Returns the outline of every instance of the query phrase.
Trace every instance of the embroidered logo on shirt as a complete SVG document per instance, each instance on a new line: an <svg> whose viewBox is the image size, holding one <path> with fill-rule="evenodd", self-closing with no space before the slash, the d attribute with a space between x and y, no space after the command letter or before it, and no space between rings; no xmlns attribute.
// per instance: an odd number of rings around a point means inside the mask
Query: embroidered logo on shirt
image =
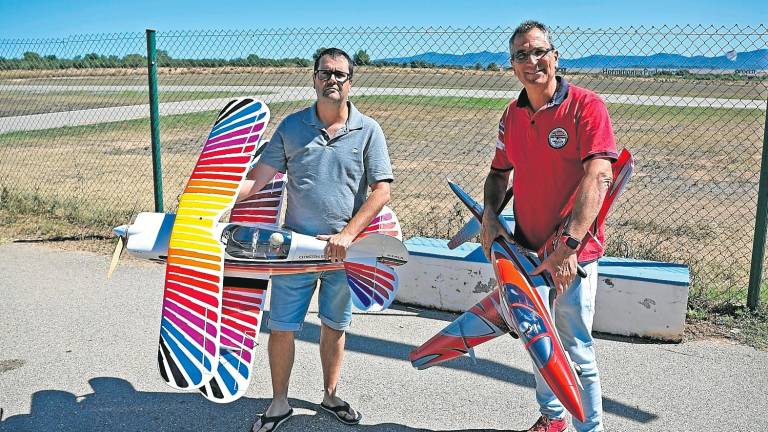
<svg viewBox="0 0 768 432"><path fill-rule="evenodd" d="M555 149L559 149L563 147L567 144L568 139L568 135L566 130L562 128L556 128L549 132L548 139L549 146Z"/></svg>

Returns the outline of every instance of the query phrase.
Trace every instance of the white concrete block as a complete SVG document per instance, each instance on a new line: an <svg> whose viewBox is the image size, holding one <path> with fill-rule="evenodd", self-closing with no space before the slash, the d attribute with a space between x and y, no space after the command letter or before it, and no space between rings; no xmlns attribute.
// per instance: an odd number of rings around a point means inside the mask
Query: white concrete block
<svg viewBox="0 0 768 432"><path fill-rule="evenodd" d="M453 250L448 249L444 240L416 237L405 242L410 254L408 264L395 268L401 284L395 300L402 302L446 311L463 312L474 305L498 286L493 269L476 243L464 244Z"/></svg>
<svg viewBox="0 0 768 432"><path fill-rule="evenodd" d="M687 266L676 264L604 257L599 263L594 330L619 335L647 337L678 342L682 337L687 306L689 278ZM448 249L445 240L417 237L405 241L410 254L409 263L396 268L400 281L400 286L397 296L397 301L446 311L463 312L478 302L496 287L496 279L492 268L485 258L478 243L467 243L454 250Z"/></svg>
<svg viewBox="0 0 768 432"><path fill-rule="evenodd" d="M605 257L599 261L595 319L592 330L620 335L649 337L662 340L679 341L683 336L687 307L689 284L689 272L687 266L678 264Z"/></svg>

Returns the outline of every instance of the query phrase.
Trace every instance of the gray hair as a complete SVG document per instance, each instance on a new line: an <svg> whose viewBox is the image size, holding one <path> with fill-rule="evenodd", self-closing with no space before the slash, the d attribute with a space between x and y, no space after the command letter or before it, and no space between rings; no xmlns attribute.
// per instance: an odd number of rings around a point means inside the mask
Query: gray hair
<svg viewBox="0 0 768 432"><path fill-rule="evenodd" d="M523 35L529 32L534 29L539 29L544 35L551 48L554 48L554 44L552 42L551 31L549 27L542 23L538 21L532 20L526 20L517 26L509 40L509 44L510 50L516 37Z"/></svg>

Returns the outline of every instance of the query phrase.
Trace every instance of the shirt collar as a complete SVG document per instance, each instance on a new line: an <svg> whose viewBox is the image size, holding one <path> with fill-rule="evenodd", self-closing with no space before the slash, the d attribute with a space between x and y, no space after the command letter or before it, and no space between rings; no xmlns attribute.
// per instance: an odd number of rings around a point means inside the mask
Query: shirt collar
<svg viewBox="0 0 768 432"><path fill-rule="evenodd" d="M349 131L363 128L363 118L361 113L357 109L351 101L347 101L348 107L348 117L346 123L347 130ZM306 116L304 122L319 129L324 129L325 127L319 117L317 111L317 102L314 102L308 111Z"/></svg>
<svg viewBox="0 0 768 432"><path fill-rule="evenodd" d="M556 76L557 85L556 90L551 100L544 108L561 105L568 96L569 83L564 77ZM526 90L524 88L520 93L520 94L517 100L517 107L522 108L526 107L530 105Z"/></svg>

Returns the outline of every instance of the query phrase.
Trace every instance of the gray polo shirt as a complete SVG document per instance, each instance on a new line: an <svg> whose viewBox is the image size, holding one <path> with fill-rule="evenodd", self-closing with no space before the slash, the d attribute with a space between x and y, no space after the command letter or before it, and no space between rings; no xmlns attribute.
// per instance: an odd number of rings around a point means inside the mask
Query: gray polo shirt
<svg viewBox="0 0 768 432"><path fill-rule="evenodd" d="M316 104L288 116L278 125L259 161L287 174L287 203L284 227L306 235L333 234L341 231L366 200L370 185L377 182L394 180L383 130L376 121L360 113L350 101L348 121L331 140L317 114Z"/></svg>

